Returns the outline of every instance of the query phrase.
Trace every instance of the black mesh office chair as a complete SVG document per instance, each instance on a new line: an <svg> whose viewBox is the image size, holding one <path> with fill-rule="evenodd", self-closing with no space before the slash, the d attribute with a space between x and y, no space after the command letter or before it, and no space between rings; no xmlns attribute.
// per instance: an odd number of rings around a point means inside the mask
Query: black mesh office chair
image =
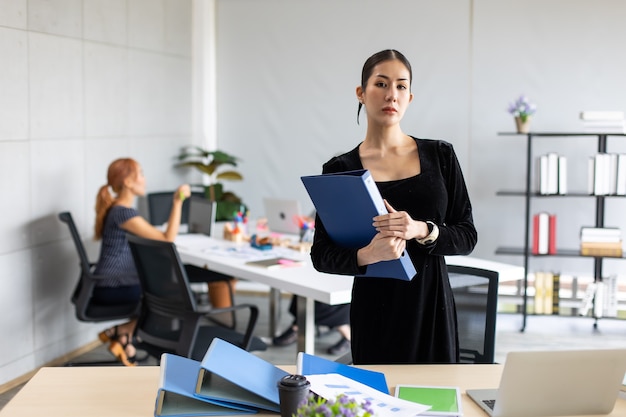
<svg viewBox="0 0 626 417"><path fill-rule="evenodd" d="M147 194L149 221L152 225L158 226L162 225L168 221L173 202L174 191L153 192ZM197 283L226 282L230 300L230 304L234 306L234 292L230 281L234 279L233 277L193 265L184 264L190 284L191 283ZM203 192L192 192L191 198L186 199L183 203L181 218L181 224L188 224L191 205L193 200L206 200ZM236 328L236 313L233 311L229 316L229 324L221 318L216 318L213 320L232 328ZM194 291L198 302L204 303L208 302L206 293L202 291ZM213 223L214 213L211 213L203 230L204 234L210 234L210 227Z"/></svg>
<svg viewBox="0 0 626 417"><path fill-rule="evenodd" d="M476 363L489 364L494 363L498 289L499 273L495 271L465 266L448 265L450 280L454 295L457 312L459 341L461 356L461 363Z"/></svg>
<svg viewBox="0 0 626 417"><path fill-rule="evenodd" d="M71 234L79 259L80 271L79 278L72 295L71 300L75 307L75 314L78 320L85 322L98 322L111 321L131 318L137 315L139 310L139 305L136 303L113 305L103 305L95 303L92 299L93 292L98 282L107 277L93 275L93 269L96 265L90 262L79 233L70 212L61 212L58 216L61 221L67 224ZM119 361L115 360L110 362L90 362L89 365L116 363Z"/></svg>
<svg viewBox="0 0 626 417"><path fill-rule="evenodd" d="M186 272L174 244L170 242L150 240L127 234L128 239L138 272L143 292L142 305L135 332L136 347L159 359L162 353L172 353L201 361L211 341L216 337L220 338L247 350L265 350L267 346L263 341L253 335L258 315L258 308L251 304L242 304L224 308L203 310L199 308L190 288ZM243 333L214 323L209 320L212 315L238 310L249 310L248 319Z"/></svg>

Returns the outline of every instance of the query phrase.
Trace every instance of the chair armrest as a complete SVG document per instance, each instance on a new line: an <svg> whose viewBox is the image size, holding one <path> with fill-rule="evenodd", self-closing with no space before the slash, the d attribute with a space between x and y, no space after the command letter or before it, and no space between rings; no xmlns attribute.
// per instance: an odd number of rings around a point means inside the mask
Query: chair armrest
<svg viewBox="0 0 626 417"><path fill-rule="evenodd" d="M250 314L249 319L244 333L243 344L242 349L249 350L252 339L253 333L258 317L259 311L257 306L252 304L239 304L233 306L221 308L215 308L203 313L205 317L222 313L235 311L239 310L250 309Z"/></svg>

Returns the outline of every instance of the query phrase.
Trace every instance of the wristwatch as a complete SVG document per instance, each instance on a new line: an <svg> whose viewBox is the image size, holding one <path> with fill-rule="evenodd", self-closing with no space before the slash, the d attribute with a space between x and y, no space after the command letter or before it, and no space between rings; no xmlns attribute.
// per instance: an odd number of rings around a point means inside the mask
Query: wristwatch
<svg viewBox="0 0 626 417"><path fill-rule="evenodd" d="M427 226L429 231L429 234L425 237L421 239L416 239L417 242L422 245L427 245L432 243L435 242L439 235L439 230L438 226L434 223L430 221L426 221Z"/></svg>

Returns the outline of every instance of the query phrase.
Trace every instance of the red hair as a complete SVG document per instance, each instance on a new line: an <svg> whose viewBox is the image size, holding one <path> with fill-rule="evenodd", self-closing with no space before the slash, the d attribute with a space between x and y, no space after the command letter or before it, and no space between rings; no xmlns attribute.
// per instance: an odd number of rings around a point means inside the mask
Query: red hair
<svg viewBox="0 0 626 417"><path fill-rule="evenodd" d="M112 162L109 166L107 174L107 184L102 186L97 193L95 211L96 209L95 236L96 241L101 238L104 225L104 220L110 208L115 202L117 197L113 197L109 190L109 186L117 196L124 188L124 181L128 178L137 176L139 168L139 164L134 159L128 158L121 158Z"/></svg>

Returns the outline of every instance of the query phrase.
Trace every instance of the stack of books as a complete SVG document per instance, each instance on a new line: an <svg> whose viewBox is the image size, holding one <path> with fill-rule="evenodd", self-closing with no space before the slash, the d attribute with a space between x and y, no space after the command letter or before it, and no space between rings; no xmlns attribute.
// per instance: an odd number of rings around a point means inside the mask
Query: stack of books
<svg viewBox="0 0 626 417"><path fill-rule="evenodd" d="M580 242L581 246L581 255L586 256L620 257L622 257L622 247L621 230L618 228L607 228L581 227L581 234Z"/></svg>
<svg viewBox="0 0 626 417"><path fill-rule="evenodd" d="M534 314L558 315L560 311L559 309L560 295L560 272L554 272L536 271L534 274Z"/></svg>
<svg viewBox="0 0 626 417"><path fill-rule="evenodd" d="M581 302L581 306L579 312L580 316L586 316L591 310L593 317L597 318L606 317L618 317L618 300L617 296L618 292L617 279L617 275L612 275L588 284L583 298Z"/></svg>
<svg viewBox="0 0 626 417"><path fill-rule="evenodd" d="M537 188L540 194L545 195L567 194L567 158L554 152L551 152L540 156L539 155L537 163L538 173L537 177L538 181Z"/></svg>
<svg viewBox="0 0 626 417"><path fill-rule="evenodd" d="M556 254L556 215L545 212L541 212L533 215L533 224L532 245L531 250L533 255L545 255L549 254L552 255Z"/></svg>
<svg viewBox="0 0 626 417"><path fill-rule="evenodd" d="M588 173L588 192L592 195L626 195L626 153L597 153L589 158Z"/></svg>
<svg viewBox="0 0 626 417"><path fill-rule="evenodd" d="M626 133L626 122L623 111L582 111L580 114L580 119L582 123L584 131L590 133Z"/></svg>

